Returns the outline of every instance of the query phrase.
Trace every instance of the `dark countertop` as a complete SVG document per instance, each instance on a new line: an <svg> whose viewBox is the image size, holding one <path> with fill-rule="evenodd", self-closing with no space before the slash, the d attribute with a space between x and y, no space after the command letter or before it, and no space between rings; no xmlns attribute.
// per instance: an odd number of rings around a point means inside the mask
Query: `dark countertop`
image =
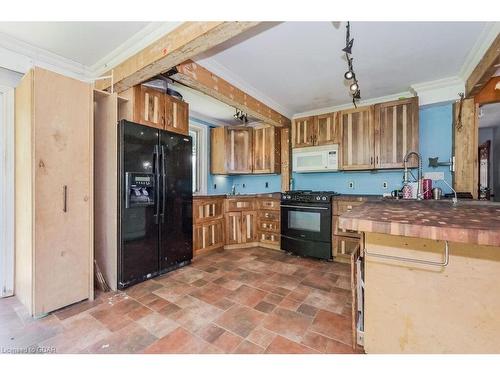
<svg viewBox="0 0 500 375"><path fill-rule="evenodd" d="M234 195L230 194L216 194L210 195L212 194L204 195L193 195L193 199L197 199L220 198L257 198L263 198L280 199L282 193L278 192L273 192L271 193L266 193L244 194L238 194Z"/></svg>
<svg viewBox="0 0 500 375"><path fill-rule="evenodd" d="M450 201L436 201L430 200L418 201L386 200L367 202L339 216L339 227L343 229L422 238L483 245L500 246L500 204L481 201L460 201L454 206Z"/></svg>
<svg viewBox="0 0 500 375"><path fill-rule="evenodd" d="M342 194L337 196L336 197L335 195L333 199L337 201L350 201L354 200L361 201L378 201L384 198L383 197L382 195L357 194Z"/></svg>

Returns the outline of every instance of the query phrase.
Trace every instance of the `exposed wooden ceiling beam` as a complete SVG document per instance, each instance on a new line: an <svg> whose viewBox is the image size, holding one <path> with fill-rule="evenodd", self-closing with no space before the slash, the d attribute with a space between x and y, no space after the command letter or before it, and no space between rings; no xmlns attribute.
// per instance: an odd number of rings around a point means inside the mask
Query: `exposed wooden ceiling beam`
<svg viewBox="0 0 500 375"><path fill-rule="evenodd" d="M114 78L114 91L120 92L149 79L174 67L178 64L218 45L256 26L260 22L184 22L184 23L112 69ZM97 89L105 90L111 87L111 79L97 81L95 85ZM104 76L111 75L111 69L103 75Z"/></svg>
<svg viewBox="0 0 500 375"><path fill-rule="evenodd" d="M263 103L234 86L220 77L217 76L195 62L189 60L176 66L176 72L170 75L171 78L187 86L204 93L225 103L241 110L252 116L269 124L277 126L290 126L291 120L287 118Z"/></svg>
<svg viewBox="0 0 500 375"><path fill-rule="evenodd" d="M466 96L474 96L483 88L500 66L500 35L499 33L476 67L472 72L466 82Z"/></svg>
<svg viewBox="0 0 500 375"><path fill-rule="evenodd" d="M482 105L484 104L500 102L500 86L498 89L497 87L500 83L500 76L497 76L490 79L484 87L474 96L474 100L476 104Z"/></svg>

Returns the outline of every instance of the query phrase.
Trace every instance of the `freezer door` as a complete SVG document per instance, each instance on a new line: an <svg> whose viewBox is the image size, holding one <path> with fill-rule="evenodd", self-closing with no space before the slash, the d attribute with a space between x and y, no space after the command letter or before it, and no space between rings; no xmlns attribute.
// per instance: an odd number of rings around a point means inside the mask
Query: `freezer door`
<svg viewBox="0 0 500 375"><path fill-rule="evenodd" d="M159 273L159 216L158 181L159 159L158 155L159 145L159 134L157 129L125 121L121 121L119 125L119 174L120 198L119 221L119 234L120 246L118 260L119 280L118 287L121 289L154 276Z"/></svg>
<svg viewBox="0 0 500 375"><path fill-rule="evenodd" d="M161 130L160 137L160 151L162 155L161 175L162 177L160 182L162 194L160 221L160 265L162 272L180 262L191 260L193 255L192 246L192 143L191 137Z"/></svg>

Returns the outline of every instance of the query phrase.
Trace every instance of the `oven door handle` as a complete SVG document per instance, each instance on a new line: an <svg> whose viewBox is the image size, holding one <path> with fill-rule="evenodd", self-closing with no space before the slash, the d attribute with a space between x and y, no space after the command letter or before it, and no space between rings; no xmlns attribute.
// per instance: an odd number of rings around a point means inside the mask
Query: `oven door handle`
<svg viewBox="0 0 500 375"><path fill-rule="evenodd" d="M321 210L328 210L331 208L327 207L323 207L305 206L285 205L281 205L281 207L290 208L308 209Z"/></svg>

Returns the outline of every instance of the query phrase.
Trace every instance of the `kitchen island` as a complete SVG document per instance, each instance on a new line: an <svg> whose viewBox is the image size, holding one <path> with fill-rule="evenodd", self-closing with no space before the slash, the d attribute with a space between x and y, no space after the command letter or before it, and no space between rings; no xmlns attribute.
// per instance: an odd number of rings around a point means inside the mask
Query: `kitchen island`
<svg viewBox="0 0 500 375"><path fill-rule="evenodd" d="M339 228L364 232L364 245L362 249L364 264L364 344L366 353L500 353L500 303L498 288L498 280L500 273L500 205L487 202L462 201L455 205L447 201L401 201L384 200L377 202L369 202L339 216Z"/></svg>

